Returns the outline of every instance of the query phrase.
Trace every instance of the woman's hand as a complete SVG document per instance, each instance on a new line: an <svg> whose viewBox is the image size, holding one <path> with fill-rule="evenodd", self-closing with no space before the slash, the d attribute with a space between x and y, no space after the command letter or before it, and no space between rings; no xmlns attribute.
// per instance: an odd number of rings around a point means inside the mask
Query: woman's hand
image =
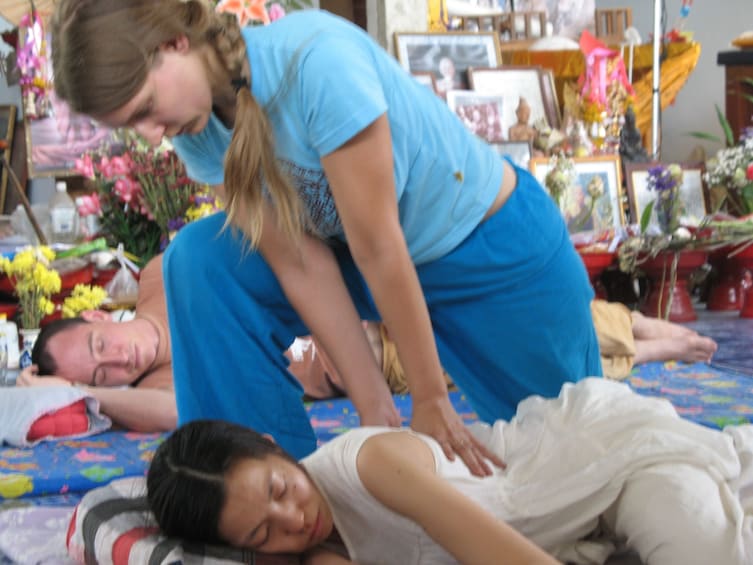
<svg viewBox="0 0 753 565"><path fill-rule="evenodd" d="M391 395L378 401L370 403L359 411L360 423L361 426L380 426L399 427L402 425L402 421Z"/></svg>
<svg viewBox="0 0 753 565"><path fill-rule="evenodd" d="M71 382L59 377L49 376L41 377L37 375L38 368L37 365L31 365L21 371L16 381L16 386L71 386Z"/></svg>
<svg viewBox="0 0 753 565"><path fill-rule="evenodd" d="M455 454L459 455L472 473L477 476L488 476L493 472L486 460L504 469L505 463L490 451L474 437L466 427L446 396L433 399L414 402L411 426L414 430L433 437L439 442L445 454L450 460L454 460Z"/></svg>

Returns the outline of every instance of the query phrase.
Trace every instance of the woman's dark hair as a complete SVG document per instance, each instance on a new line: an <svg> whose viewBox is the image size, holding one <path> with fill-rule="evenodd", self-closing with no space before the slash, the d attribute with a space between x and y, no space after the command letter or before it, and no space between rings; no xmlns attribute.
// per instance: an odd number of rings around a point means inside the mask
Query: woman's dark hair
<svg viewBox="0 0 753 565"><path fill-rule="evenodd" d="M55 359L50 353L48 348L49 342L54 336L70 328L89 322L81 317L55 320L43 326L32 350L32 362L38 366L38 375L55 375L59 367Z"/></svg>
<svg viewBox="0 0 753 565"><path fill-rule="evenodd" d="M218 531L221 513L225 503L225 476L237 462L246 459L262 460L269 455L276 455L296 463L294 459L269 439L250 429L236 424L217 420L197 420L179 427L157 450L148 470L147 479L147 500L159 526L166 535L203 543L215 544L226 543L220 536Z"/></svg>

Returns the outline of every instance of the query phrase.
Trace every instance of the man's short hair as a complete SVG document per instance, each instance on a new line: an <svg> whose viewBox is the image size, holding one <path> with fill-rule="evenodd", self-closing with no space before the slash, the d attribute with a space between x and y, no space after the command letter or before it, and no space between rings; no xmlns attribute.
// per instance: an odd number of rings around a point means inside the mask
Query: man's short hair
<svg viewBox="0 0 753 565"><path fill-rule="evenodd" d="M71 328L88 322L84 319L80 317L55 320L47 324L42 328L33 348L32 353L32 362L38 366L38 374L42 376L48 376L55 375L59 367L53 357L50 353L48 348L49 342L54 336Z"/></svg>

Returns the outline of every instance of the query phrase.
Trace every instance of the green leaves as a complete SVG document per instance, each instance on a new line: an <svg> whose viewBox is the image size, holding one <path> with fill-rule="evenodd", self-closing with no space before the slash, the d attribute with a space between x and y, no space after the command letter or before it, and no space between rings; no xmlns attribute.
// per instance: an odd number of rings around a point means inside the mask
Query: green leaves
<svg viewBox="0 0 753 565"><path fill-rule="evenodd" d="M647 204L643 211L641 215L640 222L640 231L643 235L646 231L650 222L656 200L654 199Z"/></svg>
<svg viewBox="0 0 753 565"><path fill-rule="evenodd" d="M722 129L724 136L724 141L718 137L707 132L691 131L690 135L696 138L719 143L724 143L726 147L733 147L735 144L734 135L730 125L724 114L718 104L715 104L715 109L719 123Z"/></svg>

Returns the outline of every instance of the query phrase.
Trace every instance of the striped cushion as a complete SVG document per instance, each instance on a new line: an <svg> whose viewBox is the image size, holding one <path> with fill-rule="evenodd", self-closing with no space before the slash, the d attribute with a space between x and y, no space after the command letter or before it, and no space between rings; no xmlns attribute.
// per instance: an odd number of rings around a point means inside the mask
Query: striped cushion
<svg viewBox="0 0 753 565"><path fill-rule="evenodd" d="M244 563L260 565L291 565L300 563L298 556L266 555L227 546L212 546L196 543L183 542L160 534L153 515L148 509L146 497L146 482L144 477L133 477L118 480L87 493L76 508L69 525L66 541L69 555L77 562L88 565L93 563L123 565L136 563L154 565L180 562L201 565L214 565Z"/></svg>

